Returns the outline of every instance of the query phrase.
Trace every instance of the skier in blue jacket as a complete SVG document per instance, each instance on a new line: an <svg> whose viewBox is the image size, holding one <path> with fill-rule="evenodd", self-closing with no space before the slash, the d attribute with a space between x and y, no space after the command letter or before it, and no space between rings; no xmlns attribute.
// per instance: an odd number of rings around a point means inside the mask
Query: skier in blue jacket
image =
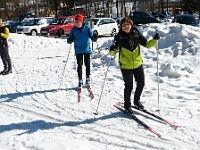
<svg viewBox="0 0 200 150"><path fill-rule="evenodd" d="M90 38L95 43L98 37L98 36L96 32L92 32L92 30L88 25L83 22L83 17L81 14L77 14L75 18L75 25L70 32L69 36L67 40L67 43L70 44L73 42L74 42L74 46L77 63L77 70L79 81L78 87L81 88L82 88L83 84L82 74L82 70L83 60L86 68L86 85L89 86L90 86L90 55L92 52L90 45Z"/></svg>

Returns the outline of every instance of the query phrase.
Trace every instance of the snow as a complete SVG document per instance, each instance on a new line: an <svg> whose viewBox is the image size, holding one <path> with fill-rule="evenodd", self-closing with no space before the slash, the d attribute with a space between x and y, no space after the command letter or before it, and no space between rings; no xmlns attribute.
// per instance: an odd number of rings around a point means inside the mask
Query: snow
<svg viewBox="0 0 200 150"><path fill-rule="evenodd" d="M83 95L80 103L77 102L77 93L76 89L78 82L76 70L76 61L73 47L66 43L66 38L34 37L28 36L21 34L10 34L9 41L9 47L13 65L13 73L5 76L0 76L0 112L1 116L0 123L0 146L2 150L77 150L87 150L91 149L100 150L153 150L157 149L162 150L198 150L200 146L200 98L200 53L199 49L200 37L200 28L183 25L166 23L160 24L147 24L139 28L142 33L150 40L158 29L161 37L158 44L158 48L154 47L147 49L141 46L141 52L143 56L146 84L141 99L146 109L166 119L171 122L180 126L176 130L156 119L135 110L134 111L137 116L156 131L161 134L161 139L137 123L125 114L113 107L113 104L123 100L123 91L124 85L118 62L118 57L111 58L108 54L107 48L112 44L113 37L103 37L99 38L97 43L94 43L94 50L91 56L91 69L92 87L95 98L90 100L87 89L83 89ZM85 75L85 67L83 67L83 78ZM134 89L131 96L133 100ZM98 115L93 114L98 111ZM157 48L158 50L158 60L157 57ZM100 47L100 54L98 51Z"/></svg>

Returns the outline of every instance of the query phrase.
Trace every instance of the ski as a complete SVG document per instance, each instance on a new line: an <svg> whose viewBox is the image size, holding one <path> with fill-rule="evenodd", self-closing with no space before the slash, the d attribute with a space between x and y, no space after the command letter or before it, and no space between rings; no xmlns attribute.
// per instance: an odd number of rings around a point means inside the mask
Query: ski
<svg viewBox="0 0 200 150"><path fill-rule="evenodd" d="M138 119L136 115L127 113L125 110L126 109L121 108L123 107L115 104L114 107L123 112L126 114L127 114L134 120L148 130L154 134L158 137L160 137L162 136L146 124L141 120L139 118Z"/></svg>
<svg viewBox="0 0 200 150"><path fill-rule="evenodd" d="M91 101L94 97L94 95L90 86L86 86L87 89L89 93L89 96L91 97ZM82 97L82 89L84 88L78 88L78 102L80 102Z"/></svg>
<svg viewBox="0 0 200 150"><path fill-rule="evenodd" d="M94 95L92 90L90 86L87 86L88 91L92 101L93 97L94 99Z"/></svg>
<svg viewBox="0 0 200 150"><path fill-rule="evenodd" d="M149 111L145 109L140 109L136 106L130 106L133 108L137 110L145 113L155 118L157 118L157 119L162 121L172 127L176 129L181 126L176 125L165 119ZM117 102L120 104L125 104L122 102Z"/></svg>
<svg viewBox="0 0 200 150"><path fill-rule="evenodd" d="M134 106L131 107L133 108L140 111L145 113L158 119L162 121L172 127L176 129L181 126L176 125L165 119L149 111L145 109L139 109L138 107Z"/></svg>
<svg viewBox="0 0 200 150"><path fill-rule="evenodd" d="M80 102L82 95L82 88L79 88L78 91L78 102Z"/></svg>

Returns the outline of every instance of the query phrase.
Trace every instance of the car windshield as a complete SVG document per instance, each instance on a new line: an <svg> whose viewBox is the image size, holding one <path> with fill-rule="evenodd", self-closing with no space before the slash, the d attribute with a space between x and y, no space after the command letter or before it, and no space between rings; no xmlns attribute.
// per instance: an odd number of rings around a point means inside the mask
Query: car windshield
<svg viewBox="0 0 200 150"><path fill-rule="evenodd" d="M65 20L65 23L71 23L72 22L72 18L67 18L69 19Z"/></svg>
<svg viewBox="0 0 200 150"><path fill-rule="evenodd" d="M64 18L60 19L55 19L49 24L52 25L59 25L64 24L66 19Z"/></svg>
<svg viewBox="0 0 200 150"><path fill-rule="evenodd" d="M143 12L131 12L129 16L131 17L142 18L154 18L154 16L152 14Z"/></svg>
<svg viewBox="0 0 200 150"><path fill-rule="evenodd" d="M21 22L21 19L17 19L13 20L10 24L16 24Z"/></svg>
<svg viewBox="0 0 200 150"><path fill-rule="evenodd" d="M90 19L86 19L85 22L86 24L90 25L90 21L95 23L93 24L96 25L99 20L100 19L96 19L92 18Z"/></svg>
<svg viewBox="0 0 200 150"><path fill-rule="evenodd" d="M40 19L33 19L35 20L31 20L25 24L23 25L26 26L30 26L37 25L37 24Z"/></svg>
<svg viewBox="0 0 200 150"><path fill-rule="evenodd" d="M196 19L188 16L179 16L176 18L176 22L182 24L197 24L196 20L194 20Z"/></svg>
<svg viewBox="0 0 200 150"><path fill-rule="evenodd" d="M9 24L24 24L28 22L30 20L23 18L25 19L22 19L18 18L14 20Z"/></svg>

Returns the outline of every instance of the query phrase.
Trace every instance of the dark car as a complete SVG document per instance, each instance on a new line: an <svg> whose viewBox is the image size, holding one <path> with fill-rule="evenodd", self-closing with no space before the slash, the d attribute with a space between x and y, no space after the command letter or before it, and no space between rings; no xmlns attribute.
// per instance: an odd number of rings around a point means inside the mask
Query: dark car
<svg viewBox="0 0 200 150"><path fill-rule="evenodd" d="M179 14L181 15L176 15L174 19L172 21L173 23L177 23L189 25L199 27L199 23L196 19L195 16L194 16L190 14Z"/></svg>
<svg viewBox="0 0 200 150"><path fill-rule="evenodd" d="M14 20L13 21L6 25L11 33L16 33L17 28L20 26L22 26L27 23L30 19L31 18L26 18L20 19L22 18L18 18Z"/></svg>
<svg viewBox="0 0 200 150"><path fill-rule="evenodd" d="M119 27L120 25L120 21L121 23L122 18L113 18L117 23Z"/></svg>
<svg viewBox="0 0 200 150"><path fill-rule="evenodd" d="M16 31L18 27L23 25L29 21L29 20L34 18L35 17L34 13L23 13L25 14L20 14L17 19L13 20L13 21L6 25L9 29L10 32L12 33L16 33Z"/></svg>
<svg viewBox="0 0 200 150"><path fill-rule="evenodd" d="M130 12L129 17L134 21L132 22L136 25L142 24L153 23L161 23L161 21L157 18L156 18L151 14L147 12L140 11L136 11L134 12Z"/></svg>
<svg viewBox="0 0 200 150"><path fill-rule="evenodd" d="M172 18L170 14L167 13L155 12L150 13L156 18L157 18L162 21L166 21Z"/></svg>

